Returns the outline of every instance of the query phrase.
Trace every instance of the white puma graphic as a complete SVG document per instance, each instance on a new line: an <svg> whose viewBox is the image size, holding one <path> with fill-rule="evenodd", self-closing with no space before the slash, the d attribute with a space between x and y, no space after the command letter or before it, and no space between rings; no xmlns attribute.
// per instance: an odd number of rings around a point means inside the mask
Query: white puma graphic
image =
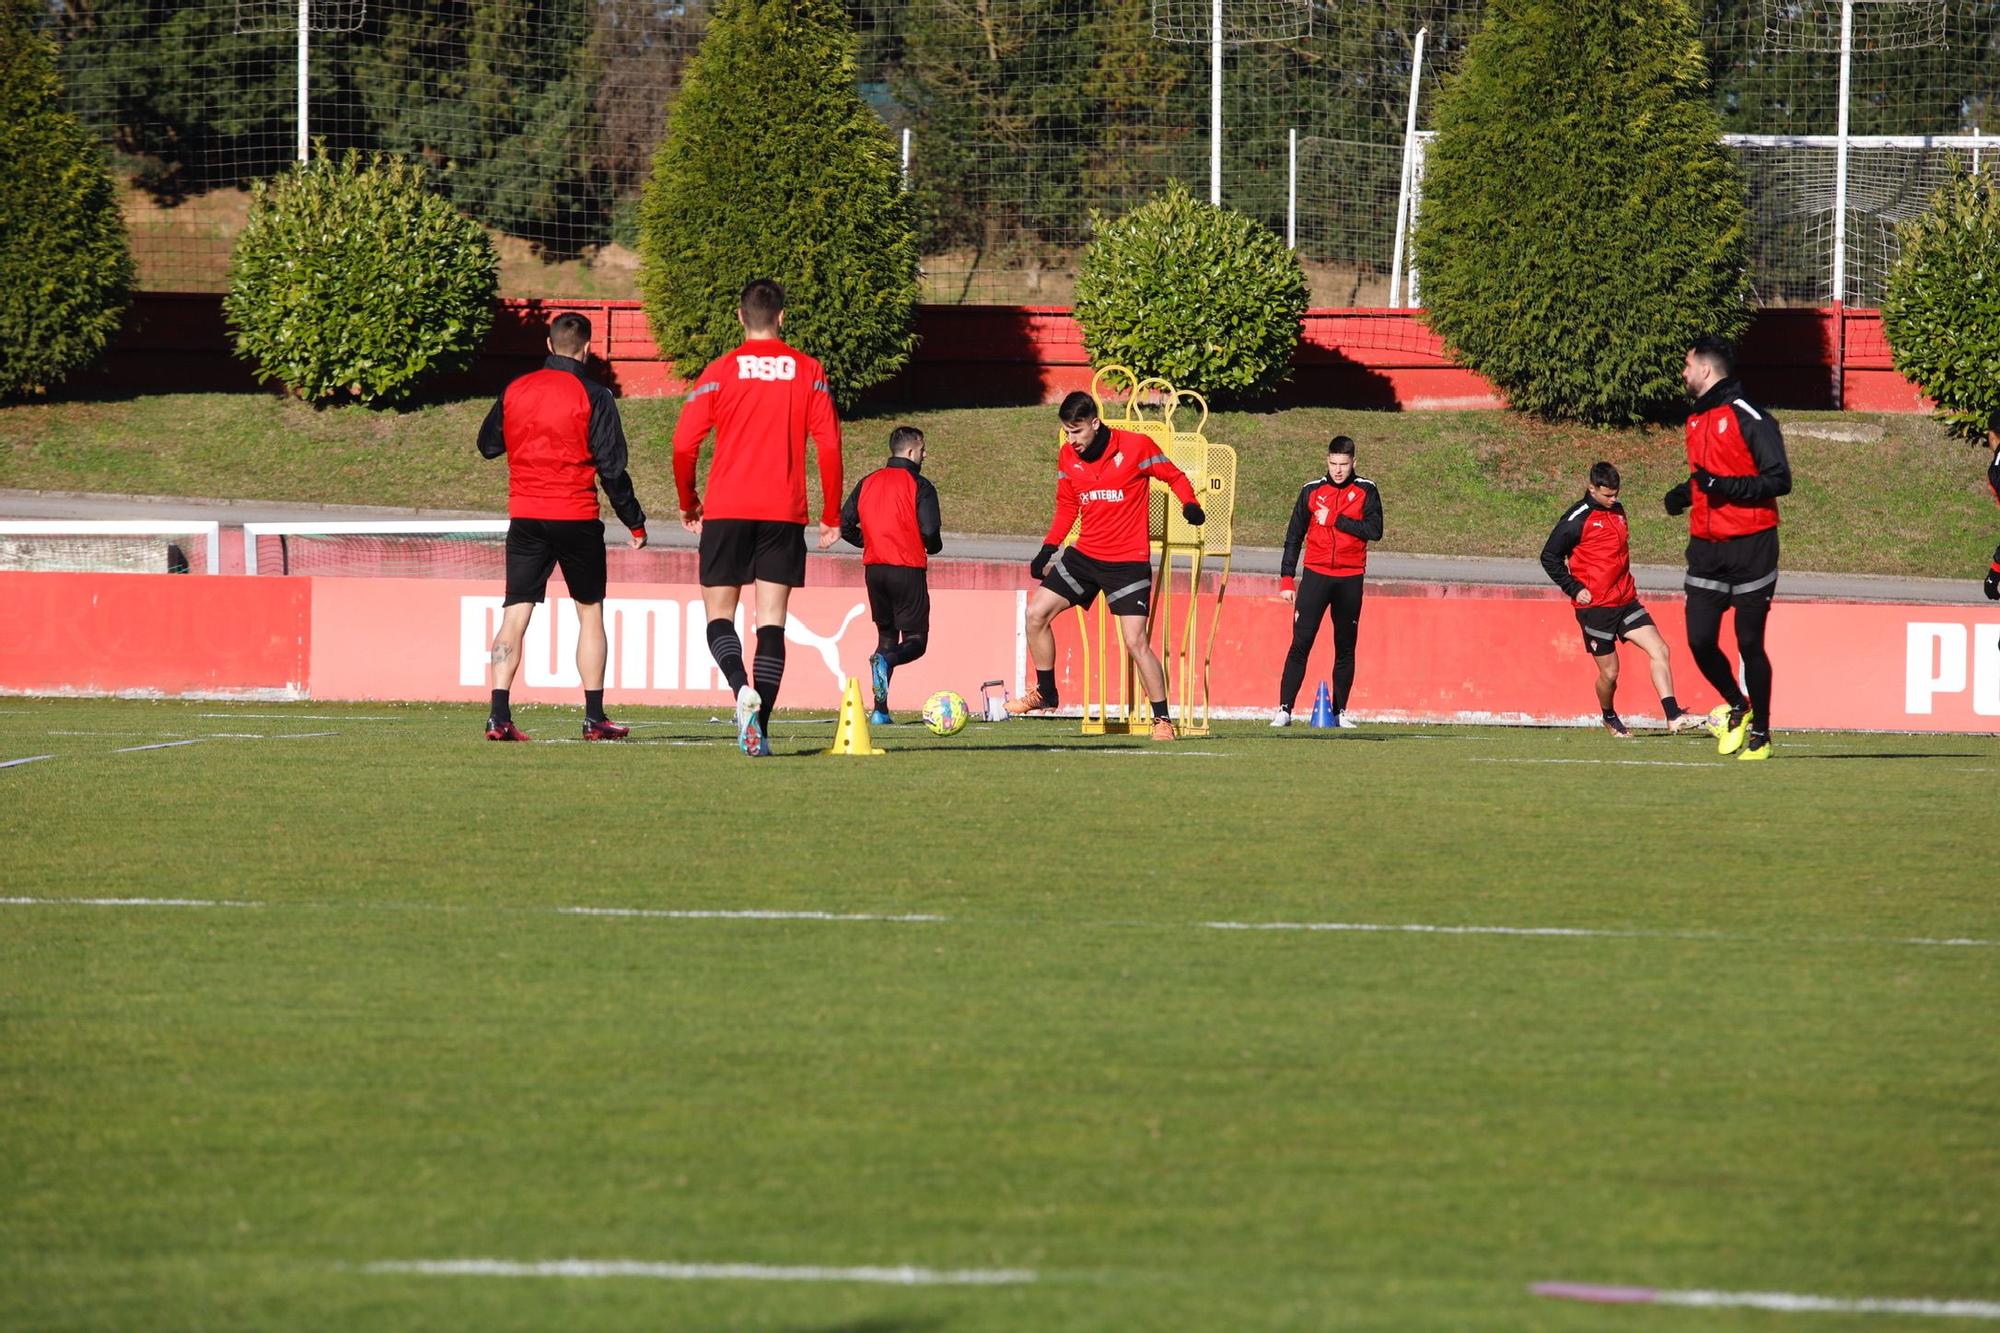
<svg viewBox="0 0 2000 1333"><path fill-rule="evenodd" d="M786 641L817 651L837 686L844 686L847 677L841 667L838 649L841 641L853 621L866 612L866 604L855 604L847 612L838 630L830 637L823 637L814 632L799 619L795 613L788 615L784 629Z"/></svg>

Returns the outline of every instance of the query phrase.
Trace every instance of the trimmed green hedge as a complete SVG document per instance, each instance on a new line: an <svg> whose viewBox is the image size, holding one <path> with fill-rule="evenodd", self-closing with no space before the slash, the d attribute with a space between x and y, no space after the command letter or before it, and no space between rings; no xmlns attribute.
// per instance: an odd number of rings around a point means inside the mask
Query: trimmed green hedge
<svg viewBox="0 0 2000 1333"><path fill-rule="evenodd" d="M247 223L234 248L224 308L240 354L256 364L260 379L277 381L308 401L343 399L395 402L410 396L427 377L470 367L492 325L498 259L486 231L428 188L423 167L399 158L350 152L336 159L318 155L284 176L255 186Z"/></svg>
<svg viewBox="0 0 2000 1333"><path fill-rule="evenodd" d="M134 267L115 185L98 144L62 105L54 44L38 29L46 7L23 0L0 0L0 398L46 390L97 357L117 332L130 299Z"/></svg>
<svg viewBox="0 0 2000 1333"><path fill-rule="evenodd" d="M1959 434L1982 437L1989 415L2000 408L2000 179L1990 171L1976 175L1957 171L1935 194L1927 211L1899 227L1900 254L1889 275L1881 313L1895 368L1937 402L1937 416Z"/></svg>
<svg viewBox="0 0 2000 1333"><path fill-rule="evenodd" d="M1493 0L1460 68L1440 98L1414 242L1429 323L1465 365L1493 380L1518 410L1600 424L1634 422L1683 402L1680 373L1686 348L1701 334L1736 338L1748 322L1750 290L1745 271L1746 190L1705 90L1706 63L1688 0Z"/></svg>
<svg viewBox="0 0 2000 1333"><path fill-rule="evenodd" d="M1243 214L1196 199L1182 182L1172 181L1164 195L1109 223L1095 217L1096 237L1079 258L1074 307L1093 363L1126 365L1142 377L1159 376L1218 400L1240 400L1268 393L1289 374L1309 289L1298 257L1273 232Z"/></svg>
<svg viewBox="0 0 2000 1333"><path fill-rule="evenodd" d="M857 40L844 10L832 0L718 0L673 110L640 206L641 291L657 346L689 376L742 341L734 313L743 285L757 277L775 277L788 293L783 337L824 364L837 405L847 410L862 391L891 377L907 363L916 343L912 324L918 293L918 256L912 212L888 133L856 91Z"/></svg>

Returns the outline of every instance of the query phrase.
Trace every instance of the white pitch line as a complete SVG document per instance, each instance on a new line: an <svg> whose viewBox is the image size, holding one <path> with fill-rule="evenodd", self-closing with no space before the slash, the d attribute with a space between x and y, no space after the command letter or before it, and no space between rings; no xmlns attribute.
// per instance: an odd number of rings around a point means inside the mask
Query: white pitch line
<svg viewBox="0 0 2000 1333"><path fill-rule="evenodd" d="M787 920L835 922L932 923L948 921L949 917L926 914L838 914L821 911L749 910L688 910L563 907L555 910L560 914L587 916L710 920Z"/></svg>
<svg viewBox="0 0 2000 1333"><path fill-rule="evenodd" d="M1129 747L1051 746L1043 748L1045 753L1084 753L1100 755L1118 755L1142 757L1234 757L1225 752L1214 752L1184 749L1144 749Z"/></svg>
<svg viewBox="0 0 2000 1333"><path fill-rule="evenodd" d="M340 721L401 721L409 719L389 716L281 714L219 713L201 713L194 716L207 719L303 720Z"/></svg>
<svg viewBox="0 0 2000 1333"><path fill-rule="evenodd" d="M8 897L0 899L0 905L41 906L127 906L205 908L251 908L264 906L261 902L232 900L166 899L144 898L53 898Z"/></svg>
<svg viewBox="0 0 2000 1333"><path fill-rule="evenodd" d="M7 768L55 758L52 754L39 755L23 757L4 761L0 761L0 768Z"/></svg>
<svg viewBox="0 0 2000 1333"><path fill-rule="evenodd" d="M112 751L120 754L165 749L202 743L205 738L198 737L189 739L122 748Z"/></svg>
<svg viewBox="0 0 2000 1333"><path fill-rule="evenodd" d="M1749 1308L1791 1313L1861 1313L2000 1320L2000 1301L1926 1298L1841 1298L1778 1292L1730 1292L1699 1290L1672 1290L1573 1283L1553 1282L1533 1284L1530 1292L1546 1297L1600 1304L1651 1304L1703 1308Z"/></svg>
<svg viewBox="0 0 2000 1333"><path fill-rule="evenodd" d="M1435 935L1647 940L1652 939L1731 943L1766 943L1759 937L1711 932L1650 931L1642 930L1623 931L1585 928L1449 925L1414 923L1263 922L1206 921L1197 924L1203 929L1255 932L1405 933ZM1997 947L2000 941L1967 937L1955 938L1849 938L1807 942L1888 944L1923 947Z"/></svg>
<svg viewBox="0 0 2000 1333"><path fill-rule="evenodd" d="M1467 762L1477 763L1636 766L1713 767L1713 762L1578 758L1531 758L1471 757Z"/></svg>
<svg viewBox="0 0 2000 1333"><path fill-rule="evenodd" d="M861 1283L909 1286L987 1286L1028 1284L1037 1281L1037 1273L1027 1269L944 1270L915 1267L856 1267L782 1266L747 1263L674 1263L621 1260L563 1260L528 1262L485 1259L373 1262L364 1270L373 1273L406 1273L447 1276L599 1278L641 1278L678 1281L756 1281Z"/></svg>

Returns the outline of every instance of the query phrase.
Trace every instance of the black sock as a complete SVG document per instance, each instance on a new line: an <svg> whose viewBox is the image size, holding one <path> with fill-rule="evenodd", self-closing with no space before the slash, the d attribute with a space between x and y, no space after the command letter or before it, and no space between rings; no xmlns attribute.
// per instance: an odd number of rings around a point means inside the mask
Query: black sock
<svg viewBox="0 0 2000 1333"><path fill-rule="evenodd" d="M1036 689L1042 698L1045 706L1054 707L1058 698L1055 674L1053 668L1045 670L1036 668Z"/></svg>
<svg viewBox="0 0 2000 1333"><path fill-rule="evenodd" d="M1150 701L1154 720L1169 720L1168 704L1164 699Z"/></svg>
<svg viewBox="0 0 2000 1333"><path fill-rule="evenodd" d="M1605 721L1609 722L1618 720L1618 715L1615 710L1607 708L1603 710L1602 716Z"/></svg>
<svg viewBox="0 0 2000 1333"><path fill-rule="evenodd" d="M756 633L756 653L753 669L754 685L762 701L759 716L760 727L768 733L769 719L776 700L784 671L786 652L783 626L760 626Z"/></svg>
<svg viewBox="0 0 2000 1333"><path fill-rule="evenodd" d="M742 645L732 620L717 618L707 622L706 635L711 657L725 677L732 694L740 691L748 682L744 666Z"/></svg>
<svg viewBox="0 0 2000 1333"><path fill-rule="evenodd" d="M1681 716L1684 711L1677 702L1675 696L1666 696L1661 700L1666 719L1670 722Z"/></svg>
<svg viewBox="0 0 2000 1333"><path fill-rule="evenodd" d="M587 720L605 720L603 705L603 689L585 691L585 716Z"/></svg>
<svg viewBox="0 0 2000 1333"><path fill-rule="evenodd" d="M490 716L492 720L503 723L511 721L510 689L495 689L491 691Z"/></svg>

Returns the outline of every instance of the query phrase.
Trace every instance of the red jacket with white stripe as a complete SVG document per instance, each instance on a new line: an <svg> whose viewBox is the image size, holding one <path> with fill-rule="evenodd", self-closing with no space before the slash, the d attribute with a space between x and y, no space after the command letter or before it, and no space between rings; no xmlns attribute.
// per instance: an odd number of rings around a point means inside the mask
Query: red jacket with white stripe
<svg viewBox="0 0 2000 1333"><path fill-rule="evenodd" d="M1636 599L1636 586L1630 571L1628 523L1621 505L1615 503L1605 508L1586 496L1563 515L1554 528L1539 558L1546 573L1573 601L1580 591L1588 590L1592 607L1620 607Z"/></svg>
<svg viewBox="0 0 2000 1333"><path fill-rule="evenodd" d="M1707 540L1726 540L1772 529L1779 525L1777 498L1790 493L1792 479L1779 425L1773 417L1748 402L1737 379L1725 377L1699 399L1686 421L1686 451L1691 480L1685 485L1691 537ZM1680 496L1683 487L1669 495Z"/></svg>
<svg viewBox="0 0 2000 1333"><path fill-rule="evenodd" d="M1282 587L1291 589L1302 551L1306 569L1334 578L1364 574L1369 543L1383 536L1383 512L1378 490L1372 481L1355 475L1337 485L1323 474L1301 487L1287 531L1280 571Z"/></svg>
<svg viewBox="0 0 2000 1333"><path fill-rule="evenodd" d="M842 487L841 433L821 363L774 338L751 338L706 367L689 392L673 436L673 467L682 513L696 510L695 473L701 444L712 428L717 439L701 507L704 518L808 522L804 458L808 436L816 446L822 495L821 524L838 524Z"/></svg>
<svg viewBox="0 0 2000 1333"><path fill-rule="evenodd" d="M1165 482L1182 505L1196 502L1193 486L1183 471L1146 435L1099 426L1109 437L1095 459L1088 461L1065 439L1059 452L1055 511L1045 544L1059 544L1081 512L1081 527L1073 549L1093 560L1114 563L1150 561L1148 518L1151 478Z"/></svg>

